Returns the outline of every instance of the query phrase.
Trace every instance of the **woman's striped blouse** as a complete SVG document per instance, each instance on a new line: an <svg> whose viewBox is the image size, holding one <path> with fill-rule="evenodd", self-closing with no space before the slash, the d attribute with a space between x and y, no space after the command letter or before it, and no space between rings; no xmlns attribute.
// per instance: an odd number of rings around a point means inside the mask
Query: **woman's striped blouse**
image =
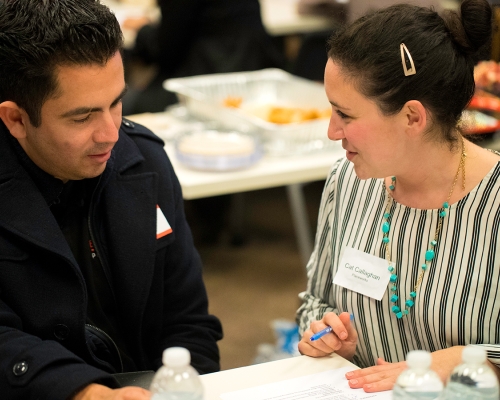
<svg viewBox="0 0 500 400"><path fill-rule="evenodd" d="M379 356L390 362L404 361L408 351L418 349L433 351L457 345L480 344L487 349L489 360L500 367L500 249L499 244L500 206L500 161L467 196L450 206L435 248L436 255L429 266L418 289L414 305L407 316L397 319L391 308L389 285L382 300L378 301L332 284L344 249L348 246L385 259L385 251L381 227L388 194L381 179L360 180L356 177L352 163L342 158L334 166L326 183L321 203L314 250L307 265L308 281L307 290L299 295L303 302L297 313L301 335L313 321L321 319L326 312L349 312L355 315L354 323L359 337L354 362L361 367L373 366ZM397 296L405 299L413 289L425 259L425 253L435 233L439 209L422 210L410 208L393 201L391 206L390 251L398 273Z"/></svg>

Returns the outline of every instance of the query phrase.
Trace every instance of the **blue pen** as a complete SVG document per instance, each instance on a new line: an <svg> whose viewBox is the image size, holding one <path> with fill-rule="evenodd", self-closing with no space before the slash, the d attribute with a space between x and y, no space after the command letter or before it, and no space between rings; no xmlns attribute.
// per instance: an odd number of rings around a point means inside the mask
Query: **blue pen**
<svg viewBox="0 0 500 400"><path fill-rule="evenodd" d="M324 329L318 332L310 337L310 341L315 341L319 339L332 331L332 327L330 326L329 326Z"/></svg>
<svg viewBox="0 0 500 400"><path fill-rule="evenodd" d="M325 335L333 331L331 326L329 326L324 329L316 333L310 337L310 341L315 341L319 339ZM353 321L354 319L354 315L352 314L350 314L350 320Z"/></svg>

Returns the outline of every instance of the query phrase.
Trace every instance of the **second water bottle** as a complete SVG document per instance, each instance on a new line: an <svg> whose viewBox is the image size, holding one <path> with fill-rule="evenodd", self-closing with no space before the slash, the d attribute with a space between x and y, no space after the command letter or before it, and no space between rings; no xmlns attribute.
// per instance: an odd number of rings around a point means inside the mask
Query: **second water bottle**
<svg viewBox="0 0 500 400"><path fill-rule="evenodd" d="M449 400L497 400L500 398L499 391L499 384L496 376L492 369L486 364L487 356L486 351L482 348L478 346L469 346L465 347L462 353L462 363L454 369L449 379L446 387L444 399Z"/></svg>

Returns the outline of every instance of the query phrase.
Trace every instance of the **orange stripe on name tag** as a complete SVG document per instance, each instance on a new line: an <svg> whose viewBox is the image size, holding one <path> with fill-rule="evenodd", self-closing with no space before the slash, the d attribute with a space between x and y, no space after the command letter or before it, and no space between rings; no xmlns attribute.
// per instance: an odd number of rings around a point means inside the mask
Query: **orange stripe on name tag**
<svg viewBox="0 0 500 400"><path fill-rule="evenodd" d="M159 239L171 233L172 233L172 229L167 220L165 216L158 205L157 206L157 221L156 238Z"/></svg>

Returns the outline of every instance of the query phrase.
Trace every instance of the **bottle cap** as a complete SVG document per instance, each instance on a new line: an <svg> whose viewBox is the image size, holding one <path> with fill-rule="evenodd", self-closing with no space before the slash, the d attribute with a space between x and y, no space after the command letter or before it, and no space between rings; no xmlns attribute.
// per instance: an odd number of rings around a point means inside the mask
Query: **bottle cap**
<svg viewBox="0 0 500 400"><path fill-rule="evenodd" d="M478 346L474 346L468 345L463 349L462 356L462 361L465 363L471 363L480 364L485 362L487 358L487 355L486 350Z"/></svg>
<svg viewBox="0 0 500 400"><path fill-rule="evenodd" d="M429 352L421 350L416 350L408 352L406 360L409 368L421 368L426 369L430 367L432 360L431 355Z"/></svg>
<svg viewBox="0 0 500 400"><path fill-rule="evenodd" d="M162 357L163 364L172 367L177 367L186 366L190 364L190 353L187 349L180 347L172 347L164 350Z"/></svg>

